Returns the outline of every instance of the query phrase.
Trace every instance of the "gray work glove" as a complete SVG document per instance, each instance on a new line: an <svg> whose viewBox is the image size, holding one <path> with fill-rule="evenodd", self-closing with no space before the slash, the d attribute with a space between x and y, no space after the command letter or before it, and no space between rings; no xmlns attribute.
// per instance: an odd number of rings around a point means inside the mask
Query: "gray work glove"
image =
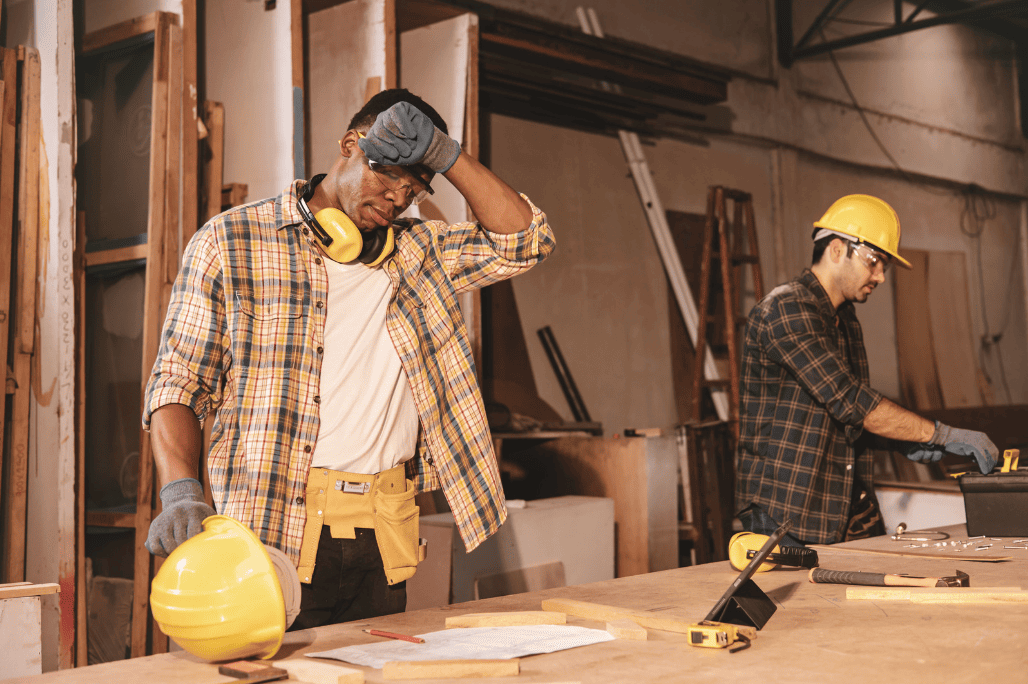
<svg viewBox="0 0 1028 684"><path fill-rule="evenodd" d="M198 480L191 478L182 478L169 483L161 489L160 494L163 510L151 523L145 545L148 551L154 555L166 557L181 543L202 531L202 520L217 513L205 501L202 485Z"/></svg>
<svg viewBox="0 0 1028 684"><path fill-rule="evenodd" d="M460 154L460 144L434 126L430 118L408 102L399 102L378 115L367 136L358 141L359 146L369 160L386 165L403 165L422 164L437 173L443 173L451 168Z"/></svg>
<svg viewBox="0 0 1028 684"><path fill-rule="evenodd" d="M975 459L982 474L988 474L996 465L999 455L999 450L987 436L981 432L951 427L936 421L936 430L929 444L942 445L947 452L965 456L971 456Z"/></svg>
<svg viewBox="0 0 1028 684"><path fill-rule="evenodd" d="M906 453L907 458L913 461L926 463L933 462L938 462L945 454L945 449L938 445L927 443L914 443Z"/></svg>

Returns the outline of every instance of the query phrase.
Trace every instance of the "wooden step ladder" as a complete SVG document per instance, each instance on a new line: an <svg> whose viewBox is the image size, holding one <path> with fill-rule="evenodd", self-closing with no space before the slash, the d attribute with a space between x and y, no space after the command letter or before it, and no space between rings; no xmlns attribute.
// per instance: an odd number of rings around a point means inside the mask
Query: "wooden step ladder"
<svg viewBox="0 0 1028 684"><path fill-rule="evenodd" d="M711 345L707 333L721 322L727 351L728 379L707 379L699 362L694 365L693 388L694 421L681 427L678 434L683 478L683 520L679 522L680 539L692 542L693 564L726 559L734 514L735 451L739 433L740 351L739 330L746 320L741 311L742 265L751 265L754 294L758 302L763 296L763 285L751 194L719 186L711 186L708 190L707 211L703 238L697 336L694 358L701 359ZM703 388L726 387L729 395L728 420L706 421L702 411ZM723 311L719 317L712 309L711 298L715 287L720 287ZM727 200L734 202L732 223L728 223ZM715 259L719 268L711 269Z"/></svg>
<svg viewBox="0 0 1028 684"><path fill-rule="evenodd" d="M706 221L704 231L700 295L698 301L698 330L695 353L697 359L701 358L710 344L708 334L712 326L722 321L728 364L728 378L710 380L705 378L698 363L693 378L693 398L697 421L702 418L700 414L704 387L727 386L729 394L729 411L728 422L732 424L733 434L738 437L741 353L739 333L747 318L741 311L742 265L750 264L752 271L753 288L756 301L760 300L764 293L752 199L749 193L720 186L710 186L708 190ZM724 311L720 319L711 308L711 295L714 287L720 287ZM733 219L729 225L727 214L727 200L733 200ZM720 267L715 271L710 266L715 259ZM715 231L717 242L716 252L714 248Z"/></svg>

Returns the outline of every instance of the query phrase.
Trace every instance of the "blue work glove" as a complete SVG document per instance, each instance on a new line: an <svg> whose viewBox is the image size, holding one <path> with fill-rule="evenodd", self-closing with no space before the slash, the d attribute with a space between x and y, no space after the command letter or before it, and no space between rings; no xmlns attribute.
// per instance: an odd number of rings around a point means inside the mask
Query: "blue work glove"
<svg viewBox="0 0 1028 684"><path fill-rule="evenodd" d="M437 173L443 173L451 168L460 154L459 144L435 126L429 117L408 102L400 102L379 114L366 136L358 141L359 146L369 160L386 165L403 165L422 164Z"/></svg>
<svg viewBox="0 0 1028 684"><path fill-rule="evenodd" d="M926 463L933 462L938 462L945 454L945 449L938 445L927 443L914 443L906 453L907 458L913 461Z"/></svg>
<svg viewBox="0 0 1028 684"><path fill-rule="evenodd" d="M217 513L205 502L203 489L199 481L192 478L182 478L165 485L160 492L162 511L151 523L145 545L148 551L154 555L164 557L168 555L180 544L203 530L202 524L203 520Z"/></svg>
<svg viewBox="0 0 1028 684"><path fill-rule="evenodd" d="M987 436L981 432L951 427L936 421L936 430L929 444L942 445L947 452L959 455L974 457L982 474L988 474L996 465L999 455L999 450Z"/></svg>

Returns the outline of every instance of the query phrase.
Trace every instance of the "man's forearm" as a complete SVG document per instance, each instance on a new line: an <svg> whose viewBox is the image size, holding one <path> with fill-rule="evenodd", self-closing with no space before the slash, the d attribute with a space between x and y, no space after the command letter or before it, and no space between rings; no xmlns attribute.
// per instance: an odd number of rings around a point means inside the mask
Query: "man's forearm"
<svg viewBox="0 0 1028 684"><path fill-rule="evenodd" d="M883 398L879 404L865 417L863 424L864 429L886 438L897 440L915 442L929 442L935 431L935 423L912 412L887 399Z"/></svg>
<svg viewBox="0 0 1028 684"><path fill-rule="evenodd" d="M444 175L464 197L478 221L486 230L496 233L516 233L528 229L532 220L532 211L530 206L519 194L482 164L465 153L461 153L456 162Z"/></svg>
<svg viewBox="0 0 1028 684"><path fill-rule="evenodd" d="M150 433L151 445L157 472L161 486L182 478L197 478L203 439L199 421L193 411L187 406L180 404L169 404L156 409L151 416Z"/></svg>

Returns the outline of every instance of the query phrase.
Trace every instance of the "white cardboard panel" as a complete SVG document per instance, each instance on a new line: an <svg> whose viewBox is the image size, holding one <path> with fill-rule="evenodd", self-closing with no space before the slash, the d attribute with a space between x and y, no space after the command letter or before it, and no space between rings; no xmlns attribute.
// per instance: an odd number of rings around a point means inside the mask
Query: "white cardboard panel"
<svg viewBox="0 0 1028 684"><path fill-rule="evenodd" d="M40 599L37 595L0 600L0 644L4 644L0 651L0 680L42 674L41 635L41 614Z"/></svg>
<svg viewBox="0 0 1028 684"><path fill-rule="evenodd" d="M450 19L402 33L400 37L400 85L419 96L439 112L447 124L450 136L462 144L469 56L469 32L478 17L469 13ZM451 224L466 220L466 201L450 183L440 176L432 182L435 193L429 200L447 223ZM430 209L417 215L423 218L436 218Z"/></svg>

